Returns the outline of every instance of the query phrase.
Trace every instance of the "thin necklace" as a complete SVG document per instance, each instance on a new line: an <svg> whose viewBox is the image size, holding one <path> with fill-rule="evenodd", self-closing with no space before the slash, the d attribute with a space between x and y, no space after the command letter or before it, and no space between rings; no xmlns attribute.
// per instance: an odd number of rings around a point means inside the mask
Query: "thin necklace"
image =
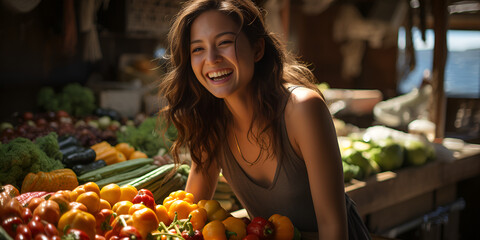
<svg viewBox="0 0 480 240"><path fill-rule="evenodd" d="M248 166L253 166L255 164L259 161L261 154L261 150L255 161L251 162L247 160L246 159L243 154L239 146L235 131L232 132L234 132L234 136L237 149L240 154L242 159L248 164L250 165Z"/></svg>

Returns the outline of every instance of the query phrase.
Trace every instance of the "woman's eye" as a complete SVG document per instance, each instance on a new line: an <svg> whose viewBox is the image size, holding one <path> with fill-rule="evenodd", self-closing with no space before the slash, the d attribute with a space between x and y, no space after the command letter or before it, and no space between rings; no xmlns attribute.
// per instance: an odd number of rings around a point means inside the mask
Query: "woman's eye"
<svg viewBox="0 0 480 240"><path fill-rule="evenodd" d="M219 45L223 45L233 43L233 41L229 40L223 40L225 41L221 41Z"/></svg>
<svg viewBox="0 0 480 240"><path fill-rule="evenodd" d="M194 53L198 52L202 50L202 48L198 47L197 48L193 48L192 51L192 53Z"/></svg>

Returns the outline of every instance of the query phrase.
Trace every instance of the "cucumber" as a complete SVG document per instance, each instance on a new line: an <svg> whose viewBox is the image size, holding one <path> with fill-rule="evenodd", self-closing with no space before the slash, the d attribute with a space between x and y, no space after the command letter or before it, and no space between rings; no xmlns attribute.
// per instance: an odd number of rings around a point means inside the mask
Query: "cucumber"
<svg viewBox="0 0 480 240"><path fill-rule="evenodd" d="M149 184L149 183L159 181L164 177L174 168L174 164L172 163L170 164L165 164L150 172L145 175L131 181L132 182L130 182L126 184L131 185L139 189L143 188Z"/></svg>
<svg viewBox="0 0 480 240"><path fill-rule="evenodd" d="M181 174L177 173L175 173L175 175L169 179L165 183L160 185L161 186L151 186L148 188L152 188L152 192L154 196L155 201L160 204L163 204L163 200L172 192L178 190L183 190L184 185L185 181Z"/></svg>
<svg viewBox="0 0 480 240"><path fill-rule="evenodd" d="M144 175L158 168L158 166L156 165L151 164L147 164L136 169L117 174L110 177L104 178L98 181L96 181L96 183L99 187L100 188L111 183L118 183L125 179L130 179Z"/></svg>
<svg viewBox="0 0 480 240"><path fill-rule="evenodd" d="M108 177L124 172L130 171L134 169L138 168L147 164L153 164L153 158L140 158L138 159L134 159L109 165L89 172L81 175L77 177L79 182L95 182Z"/></svg>

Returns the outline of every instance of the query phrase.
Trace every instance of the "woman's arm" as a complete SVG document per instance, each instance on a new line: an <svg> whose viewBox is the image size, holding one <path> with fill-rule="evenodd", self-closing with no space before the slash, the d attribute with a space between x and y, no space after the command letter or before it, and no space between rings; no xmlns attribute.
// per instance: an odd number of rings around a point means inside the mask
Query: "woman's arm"
<svg viewBox="0 0 480 240"><path fill-rule="evenodd" d="M193 194L195 199L194 200L196 203L200 200L209 200L213 197L216 187L220 171L215 162L212 163L206 171L199 171L197 164L192 161L190 173L188 178L185 191Z"/></svg>
<svg viewBox="0 0 480 240"><path fill-rule="evenodd" d="M292 107L287 116L289 120L289 134L291 133L294 139L293 145L297 152L305 160L318 226L320 239L347 239L347 222L344 190L343 173L340 154L335 130L328 107L318 93L305 88L300 88L293 91Z"/></svg>

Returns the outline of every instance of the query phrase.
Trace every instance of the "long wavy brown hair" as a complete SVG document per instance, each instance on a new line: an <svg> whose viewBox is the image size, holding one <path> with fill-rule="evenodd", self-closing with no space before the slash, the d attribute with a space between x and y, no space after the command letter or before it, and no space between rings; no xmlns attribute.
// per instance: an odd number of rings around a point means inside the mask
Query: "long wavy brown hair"
<svg viewBox="0 0 480 240"><path fill-rule="evenodd" d="M285 104L290 92L285 87L287 83L304 86L318 91L315 85L315 78L307 66L301 64L290 54L277 36L266 29L264 18L264 12L250 0L193 0L185 3L175 19L168 34L167 65L168 70L160 85L160 96L165 97L168 105L159 112L169 124L173 124L178 132L178 137L170 149L175 162L179 163L179 155L183 147L190 151L191 159L202 169L211 164L212 160L219 156L226 142L226 132L232 119L231 114L222 98L217 98L205 89L196 78L190 64L190 32L193 21L201 14L209 10L216 10L232 18L247 37L251 45L261 38L265 39L265 50L263 58L255 64L254 76L251 82L252 96L255 103L253 111L254 115L248 135L257 141L262 149L272 149L278 152L276 141L266 141L267 137L279 138L278 131L284 111ZM259 134L253 134L252 130L253 122L261 128Z"/></svg>

